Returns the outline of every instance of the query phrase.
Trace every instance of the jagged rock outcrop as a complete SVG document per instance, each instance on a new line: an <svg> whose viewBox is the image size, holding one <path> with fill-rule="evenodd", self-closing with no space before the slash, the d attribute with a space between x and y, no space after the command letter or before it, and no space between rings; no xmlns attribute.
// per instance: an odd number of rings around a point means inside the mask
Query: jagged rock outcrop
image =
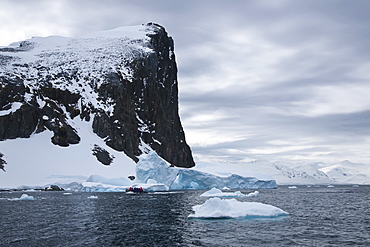
<svg viewBox="0 0 370 247"><path fill-rule="evenodd" d="M47 187L43 190L46 191L66 191L64 189L56 185L51 185Z"/></svg>
<svg viewBox="0 0 370 247"><path fill-rule="evenodd" d="M193 167L194 163L190 149L186 142L178 111L178 95L177 68L175 60L173 40L160 25L149 23L141 26L122 28L94 34L80 38L49 37L45 38L34 38L6 47L0 48L0 141L17 138L28 138L44 131L53 131L51 140L53 144L65 147L79 143L81 138L78 130L74 124L74 119L90 122L93 132L105 141L106 145L118 151L122 151L136 162L146 144L175 167ZM95 148L92 153L103 163L108 164L111 157L107 150ZM0 168L4 168L2 162Z"/></svg>
<svg viewBox="0 0 370 247"><path fill-rule="evenodd" d="M6 163L5 159L4 161L3 159L3 155L4 154L0 153L0 170L1 168L4 172L5 171L4 166Z"/></svg>

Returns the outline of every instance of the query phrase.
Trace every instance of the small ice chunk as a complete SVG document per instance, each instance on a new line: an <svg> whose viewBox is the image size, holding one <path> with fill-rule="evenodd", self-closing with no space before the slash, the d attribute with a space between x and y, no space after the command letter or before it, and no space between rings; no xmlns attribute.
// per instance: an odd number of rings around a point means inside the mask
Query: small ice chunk
<svg viewBox="0 0 370 247"><path fill-rule="evenodd" d="M30 196L26 194L22 194L20 198L7 199L12 201L27 200L32 200L36 199L32 196Z"/></svg>
<svg viewBox="0 0 370 247"><path fill-rule="evenodd" d="M200 197L242 197L247 196L239 191L231 192L222 192L221 190L216 188L212 188L211 190L207 191L200 195Z"/></svg>
<svg viewBox="0 0 370 247"><path fill-rule="evenodd" d="M98 199L98 196L97 196L91 195L93 196L89 196L88 199Z"/></svg>
<svg viewBox="0 0 370 247"><path fill-rule="evenodd" d="M252 192L246 195L248 197L257 197L259 195L259 191L255 191L253 192Z"/></svg>
<svg viewBox="0 0 370 247"><path fill-rule="evenodd" d="M297 189L297 187L295 186L290 186L287 188L292 189Z"/></svg>
<svg viewBox="0 0 370 247"><path fill-rule="evenodd" d="M187 217L192 218L244 218L275 217L288 215L290 214L281 209L271 205L255 202L240 202L235 199L221 199L216 197L208 199L205 203L201 205L197 205L193 206L194 214L191 214Z"/></svg>

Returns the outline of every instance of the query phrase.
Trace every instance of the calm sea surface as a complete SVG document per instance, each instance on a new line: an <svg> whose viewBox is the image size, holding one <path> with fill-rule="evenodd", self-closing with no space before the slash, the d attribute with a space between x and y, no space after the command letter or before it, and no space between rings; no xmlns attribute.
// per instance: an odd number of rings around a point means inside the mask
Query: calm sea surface
<svg viewBox="0 0 370 247"><path fill-rule="evenodd" d="M210 220L188 219L188 215L192 212L192 206L204 203L206 199L198 196L205 191L182 191L174 193L162 193L134 195L128 195L124 193L73 193L67 196L62 192L27 192L0 193L0 246L167 246L358 246L370 246L370 186L355 187L347 186L337 186L333 188L298 186L297 190L283 186L272 190L260 190L259 197L237 199L241 201L254 201L274 205L290 213L292 215L273 219L230 219ZM31 201L11 201L6 198L18 198L25 193L36 198ZM245 190L244 194L255 190ZM98 198L88 198L95 195Z"/></svg>

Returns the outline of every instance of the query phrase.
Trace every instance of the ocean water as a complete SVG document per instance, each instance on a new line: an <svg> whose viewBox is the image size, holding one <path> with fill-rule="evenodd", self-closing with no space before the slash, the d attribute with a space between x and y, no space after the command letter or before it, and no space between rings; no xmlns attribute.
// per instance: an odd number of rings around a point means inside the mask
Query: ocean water
<svg viewBox="0 0 370 247"><path fill-rule="evenodd" d="M229 219L209 220L191 219L187 217L192 211L192 206L204 203L206 199L198 196L205 191L181 191L177 192L131 195L123 193L92 193L74 192L68 196L61 192L0 192L0 246L167 246L359 246L370 246L370 186L358 186L313 187L299 186L296 190L281 185L278 189L261 190L258 198L239 198L240 201L254 201L274 205L290 213L289 216L259 219ZM23 201L7 200L19 197L25 193L34 196L35 200ZM245 194L255 190L244 190Z"/></svg>

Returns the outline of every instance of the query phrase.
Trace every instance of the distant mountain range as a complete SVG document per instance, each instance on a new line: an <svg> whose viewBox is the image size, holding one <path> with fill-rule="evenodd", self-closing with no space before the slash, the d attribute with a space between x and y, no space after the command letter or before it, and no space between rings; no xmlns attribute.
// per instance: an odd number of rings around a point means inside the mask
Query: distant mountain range
<svg viewBox="0 0 370 247"><path fill-rule="evenodd" d="M313 163L306 162L280 161L271 162L266 160L254 160L256 161L233 163L201 162L197 163L196 169L206 172L210 172L215 174L228 175L231 173L235 173L244 176L252 176L262 178L266 176L271 176L271 178L275 179L278 185L320 184L370 184L370 165L358 163L353 163L349 161L344 161L333 164L327 164L319 162Z"/></svg>
<svg viewBox="0 0 370 247"><path fill-rule="evenodd" d="M250 169L268 173L276 180L278 184L370 184L370 166L365 164L351 162L346 160L335 164L327 164L319 162L317 163L284 162L280 161L275 162L271 162L264 160L257 160L243 165L246 169Z"/></svg>

